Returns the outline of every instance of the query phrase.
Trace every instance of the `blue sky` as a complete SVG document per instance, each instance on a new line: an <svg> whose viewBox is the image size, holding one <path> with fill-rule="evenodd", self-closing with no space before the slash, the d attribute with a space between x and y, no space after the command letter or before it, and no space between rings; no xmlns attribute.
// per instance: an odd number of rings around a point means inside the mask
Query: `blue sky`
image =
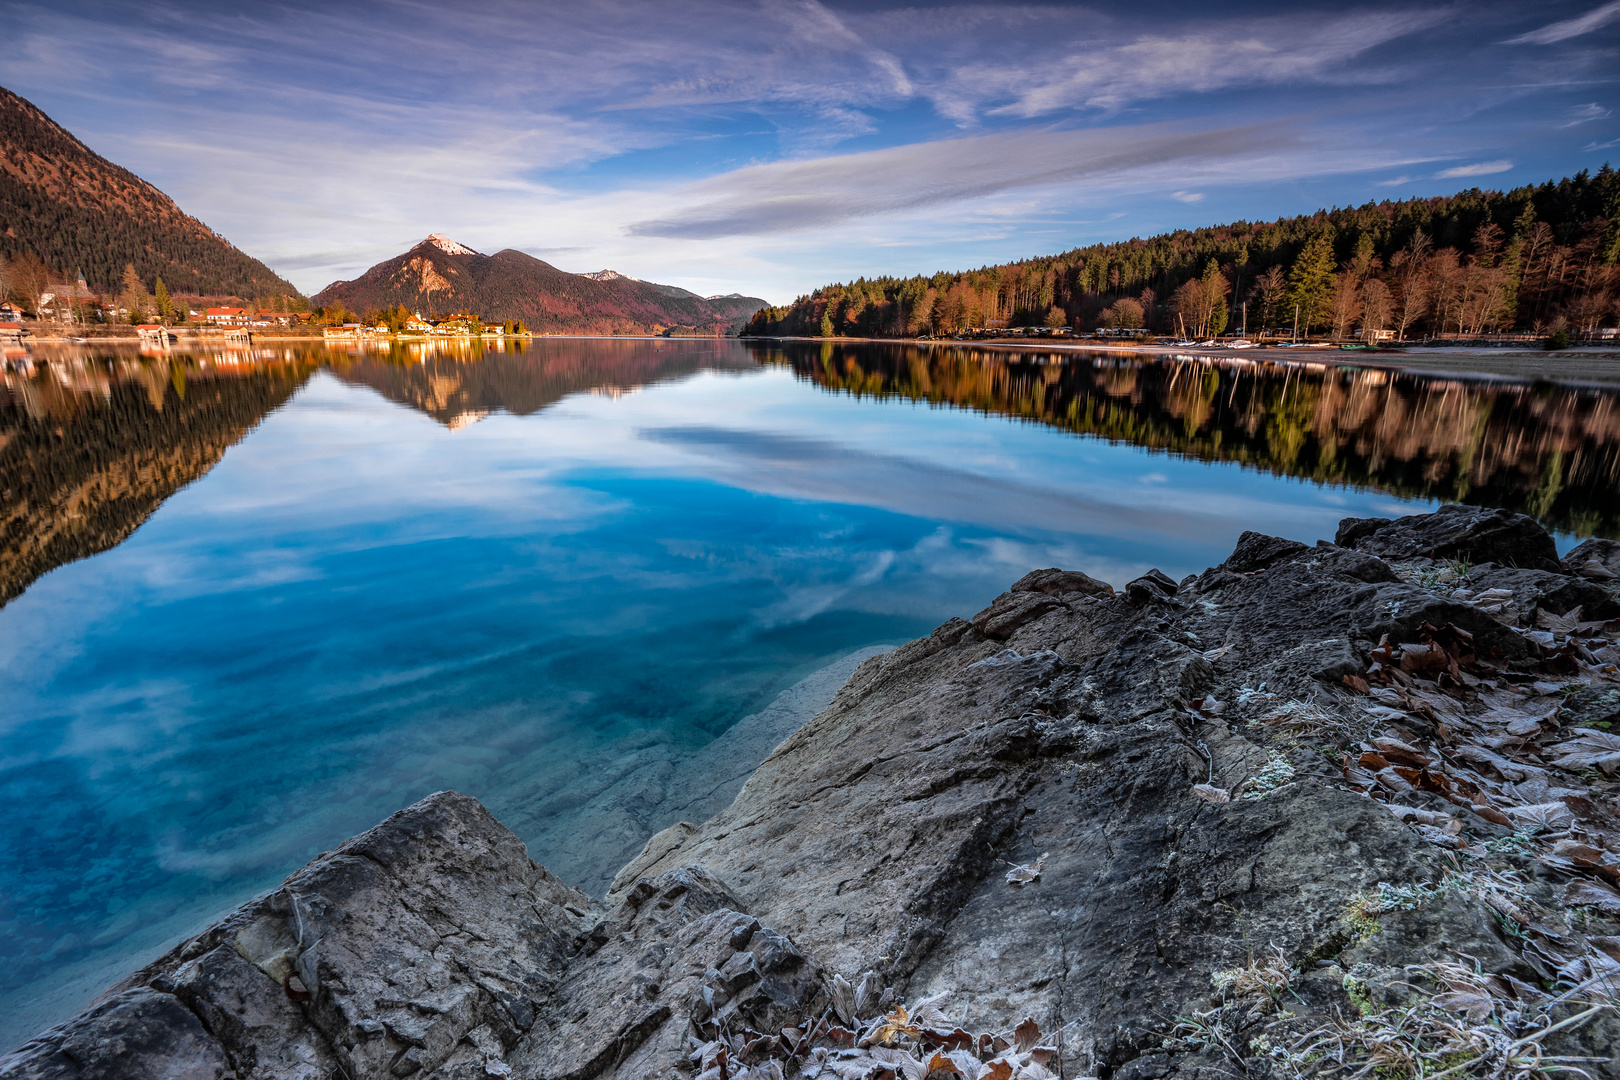
<svg viewBox="0 0 1620 1080"><path fill-rule="evenodd" d="M514 246L576 273L607 268L708 293L742 291L780 302L829 280L960 268L1173 228L1310 211L1322 206L1537 181L1620 159L1620 2L1422 3L843 4L810 0L430 4L387 0L342 4L12 3L0 83L35 102L96 150L154 182L192 213L311 293L439 232L486 252Z"/></svg>

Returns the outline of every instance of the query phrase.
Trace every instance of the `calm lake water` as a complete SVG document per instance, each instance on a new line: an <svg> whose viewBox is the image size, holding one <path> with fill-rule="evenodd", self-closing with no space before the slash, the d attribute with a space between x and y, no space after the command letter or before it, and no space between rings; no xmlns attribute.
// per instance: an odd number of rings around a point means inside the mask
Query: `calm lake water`
<svg viewBox="0 0 1620 1080"><path fill-rule="evenodd" d="M711 740L802 677L864 646L899 643L979 607L1032 567L1074 567L1119 585L1154 565L1179 578L1221 560L1248 527L1309 541L1331 537L1340 517L1418 512L1455 497L1525 510L1572 538L1620 529L1620 418L1613 393L1578 389L1101 355L994 354L968 349L681 341L548 340L511 352L271 350L220 356L75 354L9 360L0 397L0 958L0 1045L71 1014L106 984L329 847L429 792L449 786L479 797L561 875L596 890L665 818L656 802L628 810L637 828L589 844L593 772L628 751L674 757Z"/></svg>

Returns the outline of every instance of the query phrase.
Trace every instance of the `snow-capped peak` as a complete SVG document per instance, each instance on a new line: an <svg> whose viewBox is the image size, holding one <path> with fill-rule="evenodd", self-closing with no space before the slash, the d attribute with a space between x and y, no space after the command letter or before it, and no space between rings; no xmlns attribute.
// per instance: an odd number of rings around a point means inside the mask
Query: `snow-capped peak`
<svg viewBox="0 0 1620 1080"><path fill-rule="evenodd" d="M600 271L587 273L582 276L595 280L603 282L617 280L638 280L610 269L605 269Z"/></svg>
<svg viewBox="0 0 1620 1080"><path fill-rule="evenodd" d="M444 235L435 233L428 236L425 242L433 245L445 252L452 255L479 254L474 250L451 240Z"/></svg>

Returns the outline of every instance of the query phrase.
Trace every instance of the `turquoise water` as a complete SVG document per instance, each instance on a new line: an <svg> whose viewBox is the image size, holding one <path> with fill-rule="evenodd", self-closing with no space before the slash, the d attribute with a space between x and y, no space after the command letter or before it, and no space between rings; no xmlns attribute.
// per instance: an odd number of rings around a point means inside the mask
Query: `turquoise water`
<svg viewBox="0 0 1620 1080"><path fill-rule="evenodd" d="M1221 560L1246 527L1314 541L1347 515L1400 513L1430 504L1179 458L978 412L830 393L782 366L759 367L735 344L689 343L688 374L610 392L576 392L521 416L499 411L458 427L383 396L339 366L317 372L196 482L172 495L125 543L46 573L0 613L0 1044L80 1008L96 990L219 913L270 886L310 857L427 793L450 786L479 797L574 881L611 874L621 854L568 852L523 811L570 773L587 772L626 743L697 747L808 673L863 645L904 642L954 615L970 615L1029 568L1064 565L1119 584L1154 565L1178 577ZM524 371L570 359L563 343L531 355L482 360Z"/></svg>

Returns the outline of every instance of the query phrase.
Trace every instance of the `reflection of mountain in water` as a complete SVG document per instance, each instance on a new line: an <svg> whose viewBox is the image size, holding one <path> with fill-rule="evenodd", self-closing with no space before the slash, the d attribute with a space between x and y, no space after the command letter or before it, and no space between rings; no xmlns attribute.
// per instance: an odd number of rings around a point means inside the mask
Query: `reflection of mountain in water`
<svg viewBox="0 0 1620 1080"><path fill-rule="evenodd" d="M0 389L0 605L16 597L37 578L63 564L110 549L128 537L169 495L205 474L231 446L303 384L313 367L306 364L204 369L188 359L130 360L56 362L28 375L8 372Z"/></svg>
<svg viewBox="0 0 1620 1080"><path fill-rule="evenodd" d="M1611 391L1541 384L1475 382L1314 364L1304 368L1259 363L1140 358L1101 354L1016 354L961 348L874 347L842 348L828 344L755 349L760 361L785 363L820 386L862 395L895 396L1025 418L1060 428L1209 461L1225 461L1325 483L1368 486L1398 494L1507 507L1534 516L1550 527L1583 535L1620 536L1620 396Z"/></svg>
<svg viewBox="0 0 1620 1080"><path fill-rule="evenodd" d="M461 356L448 352L416 353L402 346L388 353L331 357L326 365L340 380L370 387L389 399L424 412L453 430L461 428L499 410L519 415L533 414L571 394L585 391L616 395L650 384L682 377L707 369L753 370L756 366L749 352L735 341L581 340L557 341L541 338L520 351Z"/></svg>

